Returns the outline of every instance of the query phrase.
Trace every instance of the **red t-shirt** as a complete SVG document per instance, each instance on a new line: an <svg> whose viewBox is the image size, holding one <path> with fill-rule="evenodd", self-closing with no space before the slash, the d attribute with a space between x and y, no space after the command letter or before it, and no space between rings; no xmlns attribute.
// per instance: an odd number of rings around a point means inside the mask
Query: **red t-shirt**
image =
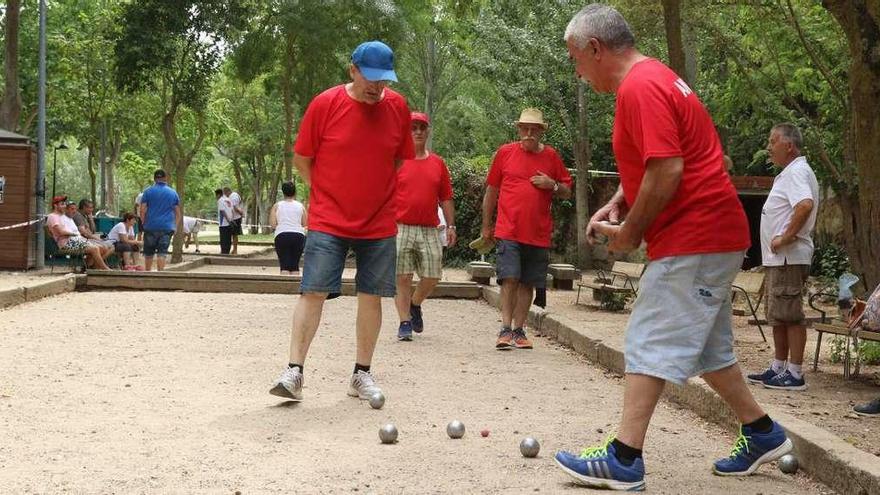
<svg viewBox="0 0 880 495"><path fill-rule="evenodd" d="M402 224L435 227L440 224L437 209L439 202L452 199L453 194L449 172L442 158L431 152L427 158L406 160L398 171L397 178L397 222Z"/></svg>
<svg viewBox="0 0 880 495"><path fill-rule="evenodd" d="M375 104L360 103L348 96L344 84L329 89L315 97L309 105L301 122L294 149L297 154L312 158L309 216L309 229L347 238L374 239L390 237L396 234L396 214L394 203L397 171L394 161L414 158L414 146L411 134L410 112L404 97L386 87L383 100Z"/></svg>
<svg viewBox="0 0 880 495"><path fill-rule="evenodd" d="M529 180L540 171L553 179L570 187L572 180L559 155L552 147L546 144L541 152L535 153L525 151L518 141L501 146L495 154L487 179L487 184L499 189L499 194L495 232L495 238L515 241L525 244L541 247L550 247L553 224L550 210L554 191L535 187Z"/></svg>
<svg viewBox="0 0 880 495"><path fill-rule="evenodd" d="M654 158L682 157L684 162L683 172L677 192L645 232L648 258L655 259L670 256L745 250L750 244L748 222L734 187L723 164L722 147L711 117L695 93L670 69L656 59L648 59L634 65L618 88L613 133L613 146L626 203L631 206L635 202L644 175L647 159Z"/></svg>

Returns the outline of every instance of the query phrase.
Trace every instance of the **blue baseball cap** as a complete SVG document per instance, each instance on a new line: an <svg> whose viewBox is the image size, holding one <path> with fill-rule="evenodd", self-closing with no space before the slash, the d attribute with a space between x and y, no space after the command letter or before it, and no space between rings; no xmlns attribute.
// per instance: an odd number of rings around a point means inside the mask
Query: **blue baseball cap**
<svg viewBox="0 0 880 495"><path fill-rule="evenodd" d="M398 80L393 67L394 57L392 49L387 45L380 41L369 41L361 44L356 48L352 54L352 62L359 70L364 77L369 81L390 81L397 82Z"/></svg>

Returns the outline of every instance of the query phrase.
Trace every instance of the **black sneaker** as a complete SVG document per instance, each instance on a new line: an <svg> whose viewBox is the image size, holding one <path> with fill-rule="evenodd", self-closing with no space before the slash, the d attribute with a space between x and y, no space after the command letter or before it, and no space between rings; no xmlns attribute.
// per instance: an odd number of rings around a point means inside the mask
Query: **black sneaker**
<svg viewBox="0 0 880 495"><path fill-rule="evenodd" d="M862 405L857 405L853 407L853 412L859 416L872 417L880 417L880 398L879 398Z"/></svg>
<svg viewBox="0 0 880 495"><path fill-rule="evenodd" d="M412 325L410 321L405 321L400 323L398 333L398 341L412 341Z"/></svg>
<svg viewBox="0 0 880 495"><path fill-rule="evenodd" d="M768 368L767 370L762 373L752 374L747 374L747 381L753 384L761 384L775 377L779 373L775 372L772 368Z"/></svg>
<svg viewBox="0 0 880 495"><path fill-rule="evenodd" d="M422 314L422 310L420 306L412 305L411 303L410 310L412 326L412 330L416 333L421 333L424 328L424 324Z"/></svg>

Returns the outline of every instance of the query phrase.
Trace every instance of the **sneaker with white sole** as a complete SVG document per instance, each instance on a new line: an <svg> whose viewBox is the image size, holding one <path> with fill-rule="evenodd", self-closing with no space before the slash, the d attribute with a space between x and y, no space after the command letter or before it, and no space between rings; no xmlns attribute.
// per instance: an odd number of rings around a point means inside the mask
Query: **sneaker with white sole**
<svg viewBox="0 0 880 495"><path fill-rule="evenodd" d="M757 432L746 426L741 426L740 433L729 456L715 462L713 468L714 474L722 476L744 476L751 475L759 466L773 461L792 451L793 445L782 427L774 421L771 430L765 433Z"/></svg>
<svg viewBox="0 0 880 495"><path fill-rule="evenodd" d="M357 397L362 400L369 400L372 395L376 393L381 393L381 389L377 386L371 372L360 370L352 375L348 395L352 397Z"/></svg>
<svg viewBox="0 0 880 495"><path fill-rule="evenodd" d="M294 401L302 401L303 374L296 368L292 368L288 367L283 371L281 375L276 381L270 390L270 394L290 399Z"/></svg>
<svg viewBox="0 0 880 495"><path fill-rule="evenodd" d="M763 382L763 387L768 389L783 390L802 391L807 389L807 384L806 384L803 376L799 379L794 376L791 371L786 369L786 370L772 378L768 379Z"/></svg>

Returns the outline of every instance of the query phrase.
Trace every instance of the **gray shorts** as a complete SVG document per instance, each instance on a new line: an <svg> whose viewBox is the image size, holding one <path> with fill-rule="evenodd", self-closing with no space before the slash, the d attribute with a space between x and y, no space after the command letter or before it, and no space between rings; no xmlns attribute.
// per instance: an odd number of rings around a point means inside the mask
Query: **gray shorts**
<svg viewBox="0 0 880 495"><path fill-rule="evenodd" d="M497 280L516 279L522 284L537 288L545 288L549 261L549 249L508 240L497 239L496 249L497 253Z"/></svg>
<svg viewBox="0 0 880 495"><path fill-rule="evenodd" d="M625 353L626 373L649 375L682 385L691 377L725 368L737 362L733 349L731 285L741 266L744 252L735 252L666 257L650 262L640 281L639 294L635 302L625 335Z"/></svg>

